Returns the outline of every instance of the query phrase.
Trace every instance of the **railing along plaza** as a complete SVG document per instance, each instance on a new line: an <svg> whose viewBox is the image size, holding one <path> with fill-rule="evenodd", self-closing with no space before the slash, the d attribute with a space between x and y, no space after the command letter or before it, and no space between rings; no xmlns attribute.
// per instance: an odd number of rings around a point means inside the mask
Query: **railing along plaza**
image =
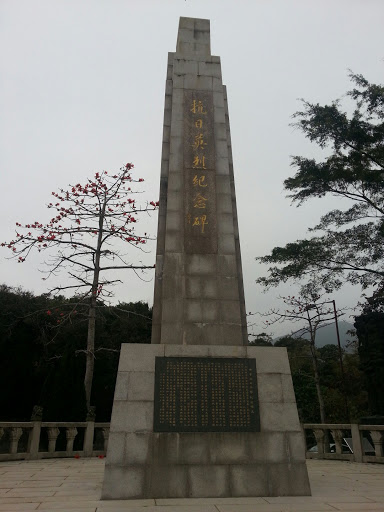
<svg viewBox="0 0 384 512"><path fill-rule="evenodd" d="M0 461L11 460L69 457L78 455L88 457L106 455L109 433L109 423L97 423L93 421L79 422L51 422L31 421L29 422L0 422Z"/></svg>
<svg viewBox="0 0 384 512"><path fill-rule="evenodd" d="M306 457L313 459L326 459L347 460L355 462L367 462L384 463L384 453L383 449L384 435L384 425L365 425L354 423L350 424L302 424L307 445ZM311 442L316 444L311 447Z"/></svg>
<svg viewBox="0 0 384 512"><path fill-rule="evenodd" d="M0 422L0 461L13 460L51 458L81 456L87 457L96 456L105 456L107 449L110 424L91 421L79 422L52 422L31 421L27 422ZM356 462L365 462L384 463L384 425L363 425L354 423L352 424L302 424L306 445L306 457L312 459L346 460Z"/></svg>

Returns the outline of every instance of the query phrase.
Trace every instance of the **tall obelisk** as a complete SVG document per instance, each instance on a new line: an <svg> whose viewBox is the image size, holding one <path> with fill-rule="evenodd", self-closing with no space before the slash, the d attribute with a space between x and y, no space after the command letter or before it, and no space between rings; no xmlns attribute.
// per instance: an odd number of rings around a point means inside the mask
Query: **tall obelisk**
<svg viewBox="0 0 384 512"><path fill-rule="evenodd" d="M247 334L243 284L236 207L236 203L226 89L222 82L220 57L211 56L209 20L180 18L176 53L169 53L164 116L163 141L155 289L153 313L152 343L195 345L247 345Z"/></svg>
<svg viewBox="0 0 384 512"><path fill-rule="evenodd" d="M169 54L165 103L160 200L152 344L122 344L113 407L102 495L103 499L120 499L306 495L310 494L303 438L298 416L286 348L247 347L244 299L226 91L222 83L220 59L211 55L209 20L180 18L176 53Z"/></svg>

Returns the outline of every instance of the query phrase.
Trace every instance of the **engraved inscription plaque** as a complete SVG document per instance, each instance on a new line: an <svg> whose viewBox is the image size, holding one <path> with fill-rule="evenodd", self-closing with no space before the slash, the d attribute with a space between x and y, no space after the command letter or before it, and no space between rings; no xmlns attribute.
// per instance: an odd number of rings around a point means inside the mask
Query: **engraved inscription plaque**
<svg viewBox="0 0 384 512"><path fill-rule="evenodd" d="M184 176L185 234L184 243L186 252L194 254L217 253L216 191L215 172L215 150L213 104L213 93L208 91L199 91L185 90L184 95L184 138L183 142L184 164Z"/></svg>
<svg viewBox="0 0 384 512"><path fill-rule="evenodd" d="M260 427L258 406L255 359L235 358L199 358L177 357L156 357L155 371L154 428L154 432L204 432L211 431L222 432L259 431Z"/></svg>

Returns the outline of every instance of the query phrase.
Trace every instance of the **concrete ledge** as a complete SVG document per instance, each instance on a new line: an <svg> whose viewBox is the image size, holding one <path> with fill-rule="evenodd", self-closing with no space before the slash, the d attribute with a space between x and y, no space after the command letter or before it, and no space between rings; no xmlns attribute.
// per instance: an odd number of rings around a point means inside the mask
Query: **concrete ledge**
<svg viewBox="0 0 384 512"><path fill-rule="evenodd" d="M165 349L164 345L134 344L122 344L121 347L120 358L119 362L118 373L132 371L136 372L141 371L154 371L155 356L164 356Z"/></svg>
<svg viewBox="0 0 384 512"><path fill-rule="evenodd" d="M288 357L287 356L287 352L285 347L247 347L247 357L254 357L256 360L257 373L260 374L271 373L275 374L278 373L287 375L291 375Z"/></svg>

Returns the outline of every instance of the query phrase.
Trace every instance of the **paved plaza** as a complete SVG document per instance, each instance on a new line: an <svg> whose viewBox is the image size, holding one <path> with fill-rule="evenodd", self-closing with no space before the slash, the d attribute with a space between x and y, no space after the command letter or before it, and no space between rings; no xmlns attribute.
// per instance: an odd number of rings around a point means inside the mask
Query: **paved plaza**
<svg viewBox="0 0 384 512"><path fill-rule="evenodd" d="M172 499L117 501L100 501L101 486L105 461L97 458L81 459L57 459L34 461L0 462L0 511L27 511L31 510L81 512L264 512L345 511L384 511L384 465L351 463L339 461L325 461L311 460L307 461L313 497L222 498Z"/></svg>

